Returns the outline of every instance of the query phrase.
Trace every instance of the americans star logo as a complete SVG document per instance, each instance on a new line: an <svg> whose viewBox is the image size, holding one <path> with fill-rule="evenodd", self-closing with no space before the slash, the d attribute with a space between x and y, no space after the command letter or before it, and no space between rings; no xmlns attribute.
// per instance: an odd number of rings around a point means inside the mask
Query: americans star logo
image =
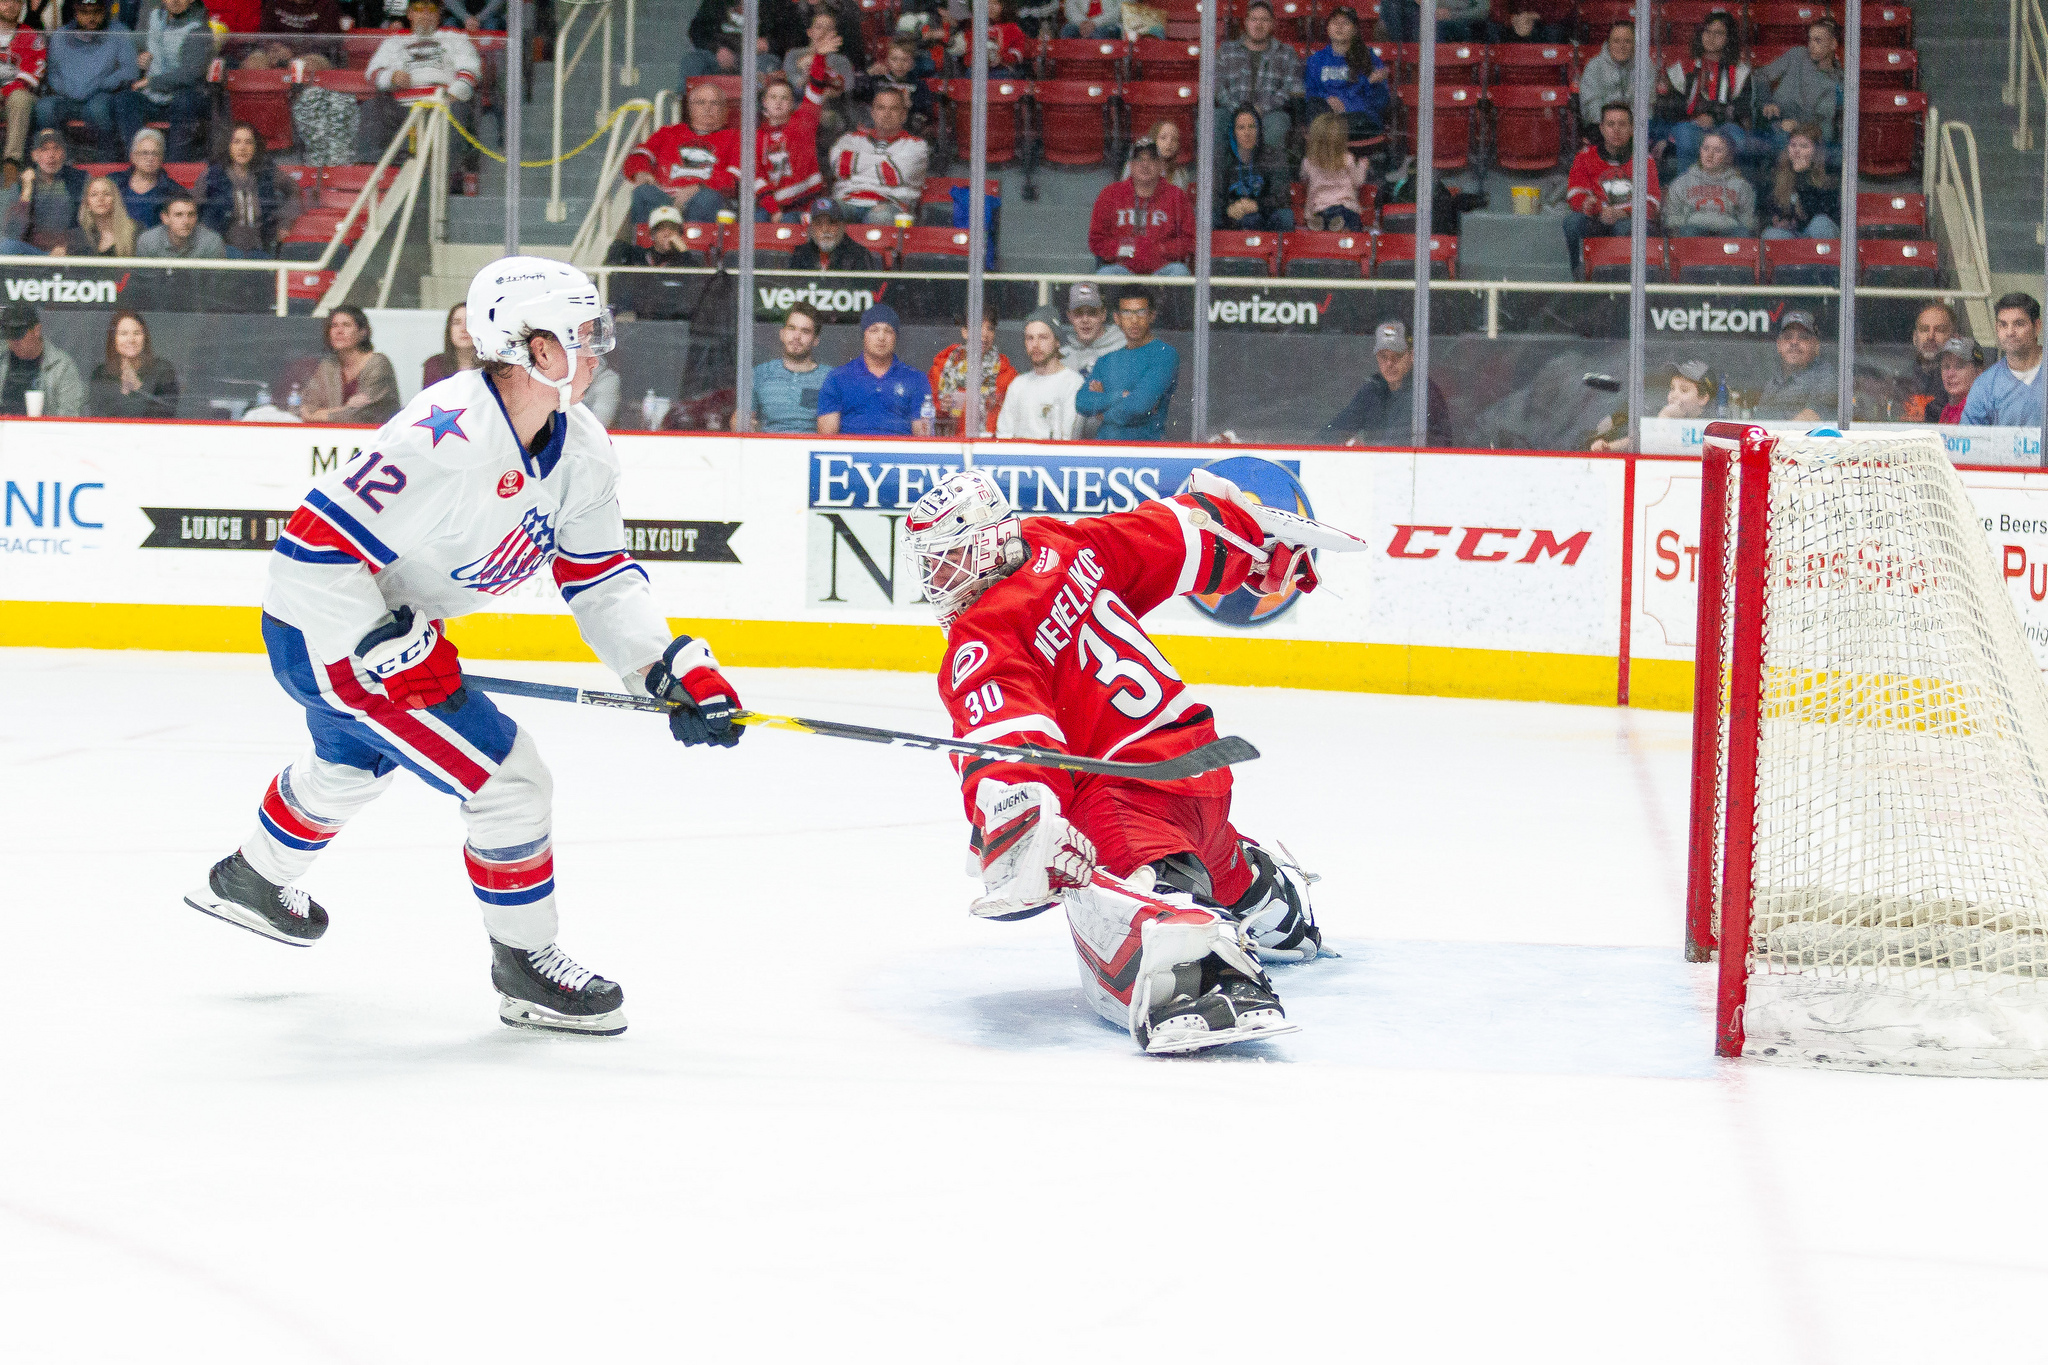
<svg viewBox="0 0 2048 1365"><path fill-rule="evenodd" d="M433 444L436 448L443 437L451 435L467 440L466 434L461 430L458 420L467 409L444 410L437 405L430 404L430 416L411 425L431 431L433 435Z"/></svg>

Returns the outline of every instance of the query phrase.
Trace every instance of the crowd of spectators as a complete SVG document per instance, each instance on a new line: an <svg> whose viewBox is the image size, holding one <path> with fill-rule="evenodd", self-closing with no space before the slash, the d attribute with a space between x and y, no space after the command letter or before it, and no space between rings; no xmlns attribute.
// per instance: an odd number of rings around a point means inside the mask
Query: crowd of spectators
<svg viewBox="0 0 2048 1365"><path fill-rule="evenodd" d="M1162 440L1179 375L1179 352L1152 332L1157 303L1148 289L1131 285L1118 292L1114 322L1106 313L1101 289L1086 281L1070 287L1065 317L1049 306L1035 311L1024 322L1025 369L1021 371L999 348L996 315L991 308L980 320L982 364L979 386L984 431L997 437L1065 440L1091 436L1105 441L1148 442ZM835 368L816 354L822 325L815 309L800 303L788 309L778 334L781 354L754 367L752 412L745 422L735 415L734 429L796 434L896 436L957 434L966 408L968 318L959 318L961 342L944 346L922 374L896 353L901 320L888 304L871 305L861 316L861 352Z"/></svg>

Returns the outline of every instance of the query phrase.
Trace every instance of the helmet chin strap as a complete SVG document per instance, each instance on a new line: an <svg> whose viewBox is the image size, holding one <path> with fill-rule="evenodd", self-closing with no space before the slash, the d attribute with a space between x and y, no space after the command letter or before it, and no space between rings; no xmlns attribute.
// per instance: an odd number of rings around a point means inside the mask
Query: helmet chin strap
<svg viewBox="0 0 2048 1365"><path fill-rule="evenodd" d="M564 352L568 362L566 376L560 380L552 379L543 374L532 359L531 340L539 336L546 336L561 346L561 342L550 333L536 333L529 337L526 346L527 357L521 368L538 383L554 388L557 394L557 412L566 414L571 406L570 393L576 377L577 363L564 346Z"/></svg>

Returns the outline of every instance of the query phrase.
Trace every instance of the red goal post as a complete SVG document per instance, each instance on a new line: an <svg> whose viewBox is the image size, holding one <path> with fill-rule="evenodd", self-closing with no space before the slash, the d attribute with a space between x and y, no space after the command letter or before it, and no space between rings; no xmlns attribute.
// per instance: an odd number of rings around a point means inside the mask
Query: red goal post
<svg viewBox="0 0 2048 1365"><path fill-rule="evenodd" d="M1686 953L1699 962L1718 949L1717 1052L1799 1064L1946 1073L2048 1075L2048 692L1967 493L1935 437L1774 437L1751 425L1717 422L1707 428L1703 466Z"/></svg>

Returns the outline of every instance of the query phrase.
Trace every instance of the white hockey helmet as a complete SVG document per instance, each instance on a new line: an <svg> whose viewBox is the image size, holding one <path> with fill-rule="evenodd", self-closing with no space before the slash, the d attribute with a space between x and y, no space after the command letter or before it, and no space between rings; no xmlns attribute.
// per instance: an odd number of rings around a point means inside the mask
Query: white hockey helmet
<svg viewBox="0 0 2048 1365"><path fill-rule="evenodd" d="M584 354L602 356L616 343L611 314L604 305L594 284L584 272L564 262L527 256L511 256L487 266L471 281L466 300L466 323L479 359L519 365L537 380L558 390L558 410L566 412L578 362ZM553 335L569 354L570 366L562 379L548 379L534 367L528 340L539 332Z"/></svg>
<svg viewBox="0 0 2048 1365"><path fill-rule="evenodd" d="M994 479L980 469L966 469L949 474L915 504L906 522L907 542L916 560L924 594L936 610L942 626L948 626L993 582L1020 567L1027 555L1020 522Z"/></svg>

